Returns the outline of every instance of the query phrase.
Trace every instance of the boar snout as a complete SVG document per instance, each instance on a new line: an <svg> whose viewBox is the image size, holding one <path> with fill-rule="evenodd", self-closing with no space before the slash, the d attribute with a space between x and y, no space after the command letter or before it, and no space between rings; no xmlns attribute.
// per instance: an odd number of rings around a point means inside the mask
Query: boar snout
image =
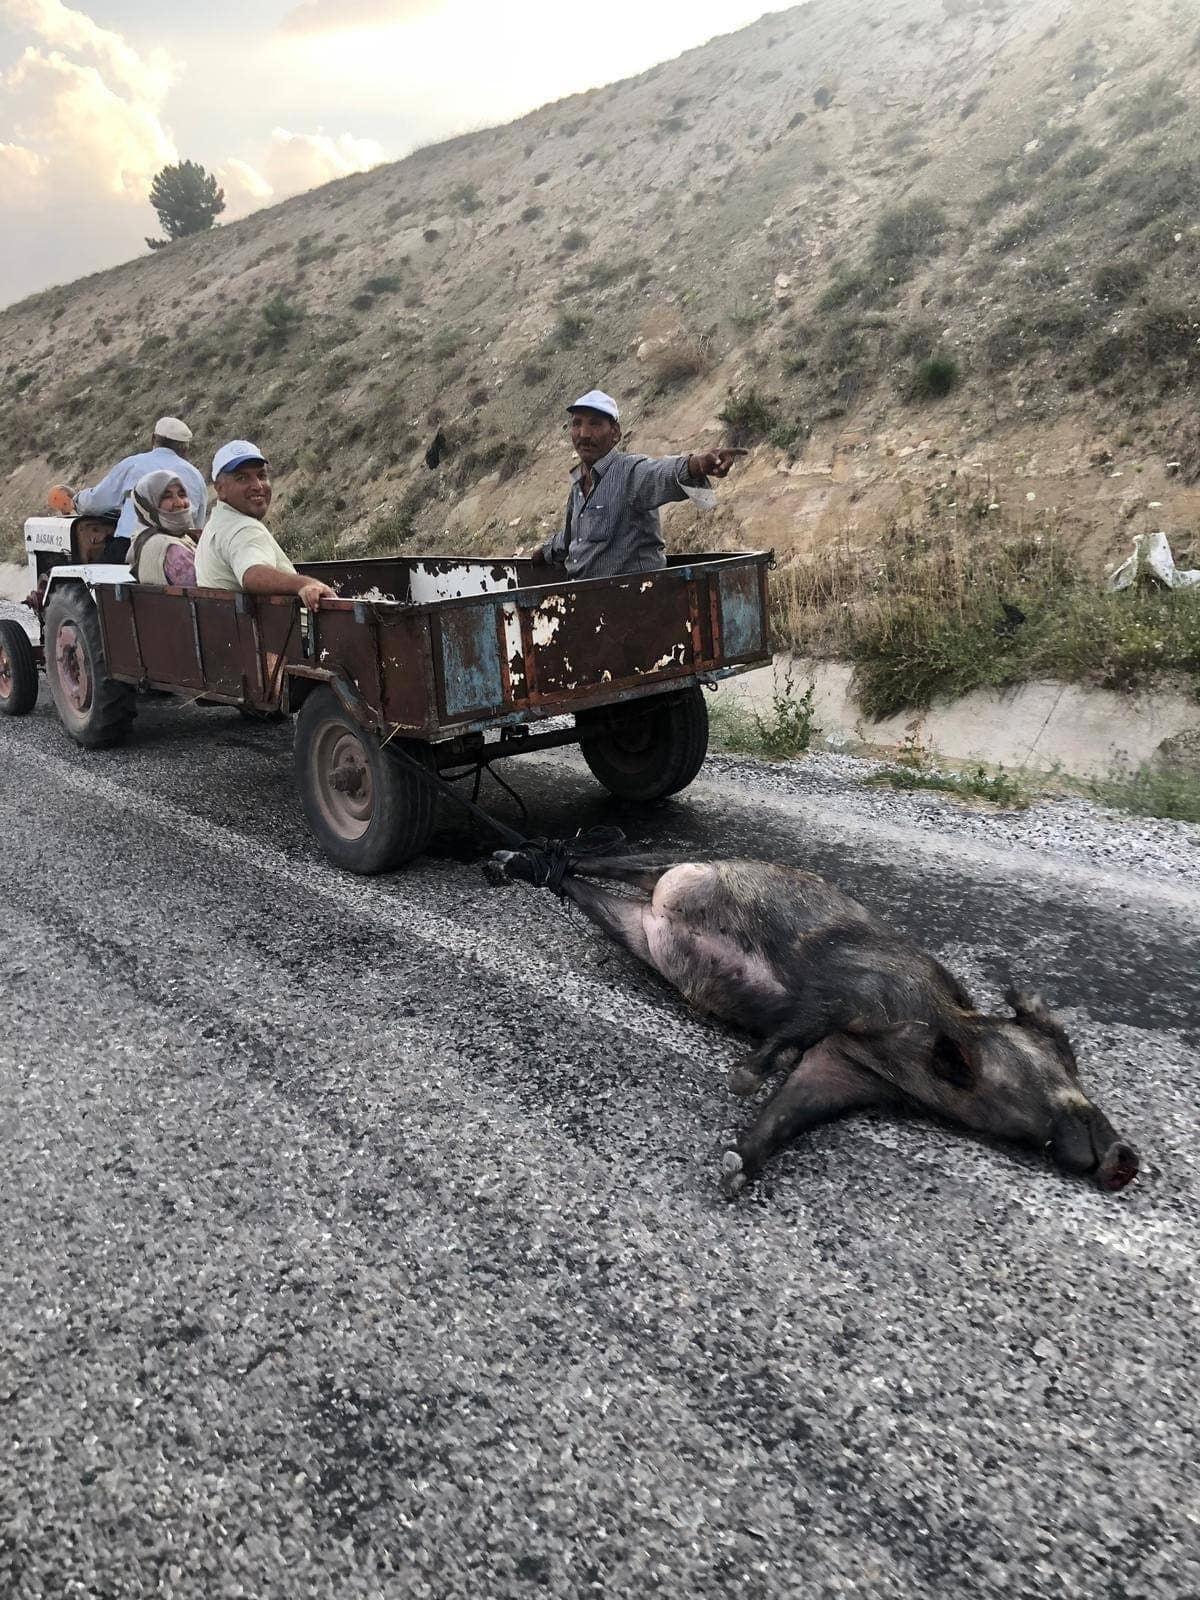
<svg viewBox="0 0 1200 1600"><path fill-rule="evenodd" d="M1096 1171L1096 1180L1100 1188L1112 1192L1121 1190L1137 1176L1139 1169L1139 1158L1135 1147L1123 1141L1115 1141L1105 1154Z"/></svg>
<svg viewBox="0 0 1200 1600"><path fill-rule="evenodd" d="M1132 1145L1118 1138L1107 1118L1094 1106L1085 1100L1080 1107L1061 1114L1055 1119L1050 1146L1056 1163L1067 1171L1093 1177L1098 1186L1107 1191L1116 1191L1123 1188L1137 1176L1139 1165L1137 1152Z"/></svg>

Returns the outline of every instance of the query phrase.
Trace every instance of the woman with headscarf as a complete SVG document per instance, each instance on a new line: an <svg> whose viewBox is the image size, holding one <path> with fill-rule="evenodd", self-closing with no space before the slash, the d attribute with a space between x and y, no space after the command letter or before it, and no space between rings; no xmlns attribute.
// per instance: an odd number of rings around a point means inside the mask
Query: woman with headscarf
<svg viewBox="0 0 1200 1600"><path fill-rule="evenodd" d="M156 470L139 479L131 492L138 523L130 548L129 561L135 578L141 583L195 587L195 564L194 513L182 481L168 470Z"/></svg>

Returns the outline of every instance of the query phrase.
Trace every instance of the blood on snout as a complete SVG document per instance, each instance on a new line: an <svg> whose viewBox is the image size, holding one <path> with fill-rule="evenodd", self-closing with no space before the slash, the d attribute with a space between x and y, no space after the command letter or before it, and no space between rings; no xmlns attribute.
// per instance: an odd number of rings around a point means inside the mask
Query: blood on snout
<svg viewBox="0 0 1200 1600"><path fill-rule="evenodd" d="M1123 1189L1138 1175L1139 1163L1136 1151L1129 1144L1117 1143L1107 1152L1096 1173L1096 1181L1103 1190L1114 1192Z"/></svg>

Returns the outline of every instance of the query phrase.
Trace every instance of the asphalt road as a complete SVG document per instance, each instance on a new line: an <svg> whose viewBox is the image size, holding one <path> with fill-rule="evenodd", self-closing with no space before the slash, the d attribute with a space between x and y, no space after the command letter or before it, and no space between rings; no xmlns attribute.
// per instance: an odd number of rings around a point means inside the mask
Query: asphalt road
<svg viewBox="0 0 1200 1600"><path fill-rule="evenodd" d="M151 707L123 750L87 755L65 740L44 697L32 719L0 723L0 1594L30 1596L471 1597L554 1595L1179 1598L1200 1593L1196 1124L1200 894L1169 882L867 818L829 796L734 767L657 812L621 813L566 756L509 767L547 833L616 818L634 838L689 854L751 854L816 866L914 932L990 1000L1011 969L1063 1006L1096 1100L1143 1152L1142 1178L1115 1198L1021 1157L915 1122L856 1119L807 1137L739 1204L721 1200L716 1177L724 1139L747 1115L722 1086L738 1042L689 1015L654 979L543 893L488 890L459 831L406 873L368 882L337 874L314 850L293 795L287 728L248 726L227 712Z"/></svg>

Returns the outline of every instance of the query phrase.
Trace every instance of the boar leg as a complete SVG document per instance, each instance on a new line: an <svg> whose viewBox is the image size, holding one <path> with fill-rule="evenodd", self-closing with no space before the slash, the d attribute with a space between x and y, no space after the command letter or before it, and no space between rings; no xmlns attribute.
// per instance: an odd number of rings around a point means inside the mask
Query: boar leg
<svg viewBox="0 0 1200 1600"><path fill-rule="evenodd" d="M680 864L677 860L650 855L627 855L580 859L571 866L569 878L575 881L580 877L622 882L651 894L662 876Z"/></svg>
<svg viewBox="0 0 1200 1600"><path fill-rule="evenodd" d="M802 1058L804 1047L787 1034L775 1034L759 1048L735 1061L728 1074L727 1085L731 1093L742 1098L751 1096L772 1076L783 1069L795 1067Z"/></svg>
<svg viewBox="0 0 1200 1600"><path fill-rule="evenodd" d="M562 883L562 892L567 899L581 910L585 916L616 942L649 965L653 965L644 926L644 917L647 901L612 893L578 878L568 876Z"/></svg>
<svg viewBox="0 0 1200 1600"><path fill-rule="evenodd" d="M733 1199L760 1172L771 1156L802 1132L848 1113L893 1103L895 1097L889 1086L870 1072L846 1060L831 1037L810 1048L751 1127L723 1157L721 1179L724 1194Z"/></svg>

